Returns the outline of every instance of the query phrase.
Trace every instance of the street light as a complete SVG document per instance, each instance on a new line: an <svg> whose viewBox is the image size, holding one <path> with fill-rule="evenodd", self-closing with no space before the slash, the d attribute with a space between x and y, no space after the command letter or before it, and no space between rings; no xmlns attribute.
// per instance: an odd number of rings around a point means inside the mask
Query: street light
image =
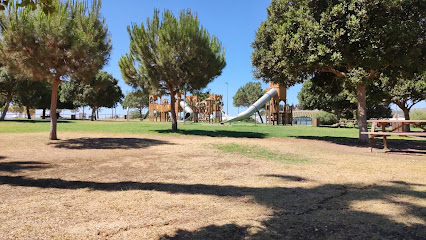
<svg viewBox="0 0 426 240"><path fill-rule="evenodd" d="M227 84L226 90L227 88L227 110L226 112L229 116L229 108L228 93L228 82L225 82L226 86Z"/></svg>

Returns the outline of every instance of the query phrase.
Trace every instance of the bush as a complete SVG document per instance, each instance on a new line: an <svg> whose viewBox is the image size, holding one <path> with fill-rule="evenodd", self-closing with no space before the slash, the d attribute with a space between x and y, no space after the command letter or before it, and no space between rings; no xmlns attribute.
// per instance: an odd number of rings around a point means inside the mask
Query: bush
<svg viewBox="0 0 426 240"><path fill-rule="evenodd" d="M422 110L415 110L410 113L410 119L415 120L426 120L426 111ZM418 124L424 127L426 126L426 123L420 123L422 124Z"/></svg>
<svg viewBox="0 0 426 240"><path fill-rule="evenodd" d="M141 115L139 111L135 110L136 111L130 111L129 114L129 119L142 119L143 116Z"/></svg>
<svg viewBox="0 0 426 240"><path fill-rule="evenodd" d="M338 121L337 117L333 114L328 112L322 111L318 111L320 112L315 113L313 117L319 119L321 125L331 125L337 123Z"/></svg>

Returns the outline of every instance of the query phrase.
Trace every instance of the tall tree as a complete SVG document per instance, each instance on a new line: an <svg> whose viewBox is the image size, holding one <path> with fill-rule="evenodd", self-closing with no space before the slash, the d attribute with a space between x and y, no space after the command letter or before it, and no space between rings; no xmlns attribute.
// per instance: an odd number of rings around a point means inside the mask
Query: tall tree
<svg viewBox="0 0 426 240"><path fill-rule="evenodd" d="M336 84L337 82L333 81L334 77L330 76L328 83L323 85L321 80L318 85L317 81L311 79L304 82L300 92L298 94L299 105L301 109L308 109L312 110L316 109L321 110L328 112L333 112L339 120L342 116L346 117L352 114L354 110L354 104L349 98L348 94L340 84Z"/></svg>
<svg viewBox="0 0 426 240"><path fill-rule="evenodd" d="M51 85L48 83L47 83L43 85L39 87L38 86L37 95L38 97L34 107L37 109L41 109L42 111L42 113L41 118L44 119L46 118L46 110L50 108L51 92ZM60 108L62 107L60 103L58 103L58 107Z"/></svg>
<svg viewBox="0 0 426 240"><path fill-rule="evenodd" d="M216 77L220 75L226 64L225 59L224 50L217 37L211 35L200 24L197 16L192 14L190 10L185 11L181 11L177 19L170 10L165 10L160 19L160 13L156 9L152 18L143 23L140 26L134 25L128 27L128 31L130 36L130 52L120 59L119 64L123 78L127 83L136 88L141 88L152 92L156 91L169 94L171 99L172 130L177 131L177 120L175 108L175 95L185 89L202 89Z"/></svg>
<svg viewBox="0 0 426 240"><path fill-rule="evenodd" d="M410 79L405 79L399 78L395 81L390 81L388 78L384 77L383 89L386 91L389 96L391 101L399 107L403 112L406 120L410 120L409 113L412 107L416 104L426 99L426 71L425 73L415 76Z"/></svg>
<svg viewBox="0 0 426 240"><path fill-rule="evenodd" d="M41 88L45 88L46 83L42 82L35 82L27 80L28 81L19 81L16 95L14 103L19 106L24 107L26 108L27 116L28 119L31 119L30 110L30 109L35 107L39 97L38 92Z"/></svg>
<svg viewBox="0 0 426 240"><path fill-rule="evenodd" d="M8 111L10 104L12 101L15 94L18 89L18 84L15 78L10 74L8 72L4 67L0 68L0 95L2 95L4 99L3 111L0 117L0 121L4 120Z"/></svg>
<svg viewBox="0 0 426 240"><path fill-rule="evenodd" d="M52 0L52 6L55 11L46 14L38 4L35 12L27 8L22 9L12 5L9 11L0 12L0 22L2 38L0 42L0 52L3 63L7 65L11 72L17 75L21 75L23 79L42 80L48 79L52 84L52 90L50 111L55 113L57 107L58 89L61 81L71 78L84 79L90 79L101 69L108 59L111 48L109 34L104 20L100 14L100 1L93 1L90 5L86 2ZM57 139L57 119L56 114L51 114L51 125L49 138L53 140Z"/></svg>
<svg viewBox="0 0 426 240"><path fill-rule="evenodd" d="M305 82L304 83L301 90L298 95L299 105L301 109L307 109L312 110L316 109L334 113L337 119L344 118L352 118L356 116L357 105L355 99L356 93L344 89L344 87L339 85L340 82L327 81L329 83L324 85L324 82L318 82L312 79ZM386 96L381 90L371 86L367 86L366 91L367 115L373 118L391 118L392 112L389 106L389 101L387 101Z"/></svg>
<svg viewBox="0 0 426 240"><path fill-rule="evenodd" d="M121 89L118 85L118 81L110 74L101 70L97 75L90 80L90 82L79 80L72 80L62 85L61 94L61 102L69 101L73 102L77 106L90 106L92 110L92 114L91 118L92 122L96 117L96 113L99 108L104 107L111 108L115 106L123 97Z"/></svg>
<svg viewBox="0 0 426 240"><path fill-rule="evenodd" d="M421 74L417 74L410 78L401 78L391 79L385 76L382 77L383 83L382 87L384 91L388 94L390 101L398 106L403 112L405 120L410 120L410 111L414 105L426 99L426 71ZM410 126L406 125L405 131L410 131Z"/></svg>
<svg viewBox="0 0 426 240"><path fill-rule="evenodd" d="M124 108L134 108L138 109L140 115L142 118L142 111L143 109L148 107L149 105L149 95L146 93L142 91L135 91L137 92L132 92L127 94L125 98L121 104L123 107Z"/></svg>
<svg viewBox="0 0 426 240"><path fill-rule="evenodd" d="M262 89L261 84L260 82L248 82L248 83L238 89L236 93L233 97L233 105L236 107L248 107L250 106L260 98L263 96L264 92ZM261 119L261 120L263 124L263 120L259 111L260 110L257 111Z"/></svg>
<svg viewBox="0 0 426 240"><path fill-rule="evenodd" d="M352 85L352 89L357 92L358 116L359 128L360 132L367 131L366 100L366 86L377 81L380 74L394 70L421 70L425 68L424 41L425 32L424 21L426 14L424 1L420 0L398 1L381 1L377 0L369 1L357 0L339 1L317 0L312 1L308 0L293 1L289 0L272 0L266 21L262 22L256 34L256 38L252 45L254 49L252 56L252 62L255 67L255 76L264 80L291 86L319 73L326 72L336 75L338 79L348 85ZM368 142L368 135L360 135L360 141Z"/></svg>

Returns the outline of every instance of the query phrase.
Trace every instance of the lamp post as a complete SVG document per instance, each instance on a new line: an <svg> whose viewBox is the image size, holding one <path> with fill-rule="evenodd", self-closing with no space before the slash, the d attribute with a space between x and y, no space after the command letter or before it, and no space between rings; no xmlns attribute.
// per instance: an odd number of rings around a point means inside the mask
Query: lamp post
<svg viewBox="0 0 426 240"><path fill-rule="evenodd" d="M228 96L228 82L225 82L225 83L227 87L226 86L227 92L227 110L226 112L229 116L229 103L228 99L229 101Z"/></svg>

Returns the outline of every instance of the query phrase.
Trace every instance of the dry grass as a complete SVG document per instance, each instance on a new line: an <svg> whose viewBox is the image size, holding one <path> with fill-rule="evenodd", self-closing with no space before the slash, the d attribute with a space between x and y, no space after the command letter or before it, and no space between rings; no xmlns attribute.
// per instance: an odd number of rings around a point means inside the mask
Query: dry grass
<svg viewBox="0 0 426 240"><path fill-rule="evenodd" d="M425 226L426 157L422 155L400 155L378 152L370 153L367 148L345 146L314 140L269 138L265 139L223 138L177 136L124 135L83 133L60 133L63 140L56 142L47 142L45 133L28 134L2 134L0 140L0 239L298 239L346 238L351 239L382 239L396 238L417 239L426 237ZM258 146L275 153L296 155L311 161L300 163L281 162L251 158L243 154L224 152L208 145L235 143L246 146Z"/></svg>

